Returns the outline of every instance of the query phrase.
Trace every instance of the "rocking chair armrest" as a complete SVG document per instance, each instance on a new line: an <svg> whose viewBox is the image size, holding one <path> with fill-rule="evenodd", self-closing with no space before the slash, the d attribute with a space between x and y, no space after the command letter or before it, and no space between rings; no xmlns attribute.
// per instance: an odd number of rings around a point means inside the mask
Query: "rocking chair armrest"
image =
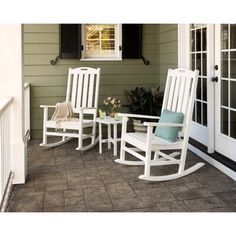
<svg viewBox="0 0 236 236"><path fill-rule="evenodd" d="M155 119L159 120L161 118L158 116L154 116L144 115L136 114L122 113L118 113L118 115L124 117L122 116L129 118L129 117L132 118L140 118L151 119Z"/></svg>
<svg viewBox="0 0 236 236"><path fill-rule="evenodd" d="M55 108L57 106L55 105L40 105L40 108Z"/></svg>
<svg viewBox="0 0 236 236"><path fill-rule="evenodd" d="M184 124L172 123L163 123L149 122L146 122L142 123L146 126L155 127L184 127Z"/></svg>
<svg viewBox="0 0 236 236"><path fill-rule="evenodd" d="M83 107L79 108L75 111L79 113L82 118L85 112L83 111L88 110L95 110L98 108L94 107Z"/></svg>

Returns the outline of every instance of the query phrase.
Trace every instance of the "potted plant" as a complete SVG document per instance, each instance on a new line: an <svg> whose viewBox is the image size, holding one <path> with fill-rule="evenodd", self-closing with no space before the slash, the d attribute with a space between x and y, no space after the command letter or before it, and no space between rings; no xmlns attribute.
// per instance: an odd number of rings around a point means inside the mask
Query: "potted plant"
<svg viewBox="0 0 236 236"><path fill-rule="evenodd" d="M122 107L121 106L120 99L118 99L114 97L108 96L110 97L105 98L103 102L104 106L105 106L105 110L106 112L109 116L114 118L115 116L116 111L117 113L118 108Z"/></svg>
<svg viewBox="0 0 236 236"><path fill-rule="evenodd" d="M137 87L133 90L129 91L126 91L129 102L129 104L130 112L134 114L149 115L154 116L158 116L160 115L163 97L163 95L160 91L160 86L156 87L152 87L147 91L145 88L141 87ZM146 132L146 126L143 125L143 122L147 120L144 119L134 119L133 122L135 132Z"/></svg>

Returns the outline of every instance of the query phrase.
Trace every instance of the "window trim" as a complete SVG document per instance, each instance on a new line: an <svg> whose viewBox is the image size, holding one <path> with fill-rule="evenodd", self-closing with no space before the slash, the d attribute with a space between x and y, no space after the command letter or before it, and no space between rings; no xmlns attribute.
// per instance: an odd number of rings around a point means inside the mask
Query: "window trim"
<svg viewBox="0 0 236 236"><path fill-rule="evenodd" d="M83 46L83 49L81 55L81 61L122 61L122 50L120 50L120 46L122 49L122 25L120 24L114 24L115 26L115 56L113 57L106 55L100 57L98 56L90 57L86 57L86 51L85 42L86 38L85 31L85 25L87 24L82 24L81 27L81 42Z"/></svg>

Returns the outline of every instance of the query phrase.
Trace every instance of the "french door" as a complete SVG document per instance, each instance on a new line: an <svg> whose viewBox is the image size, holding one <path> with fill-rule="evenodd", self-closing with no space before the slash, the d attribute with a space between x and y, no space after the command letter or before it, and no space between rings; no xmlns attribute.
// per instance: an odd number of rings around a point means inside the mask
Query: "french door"
<svg viewBox="0 0 236 236"><path fill-rule="evenodd" d="M215 25L215 63L218 67L215 71L215 79L219 81L215 83L215 148L216 151L221 153L233 160L236 161L236 24L223 24L219 25Z"/></svg>
<svg viewBox="0 0 236 236"><path fill-rule="evenodd" d="M216 151L226 156L236 162L236 24L221 24L217 25L209 24L193 24L189 25L179 25L179 65L187 67L191 69L199 69L199 75L197 91L192 121L193 119L190 137L209 147L207 151L212 152ZM187 45L184 49L182 45Z"/></svg>
<svg viewBox="0 0 236 236"><path fill-rule="evenodd" d="M208 147L208 152L214 152L215 149L214 144L214 112L215 114L214 105L214 83L212 83L211 79L214 74L213 67L214 60L213 56L214 44L214 26L205 24L192 24L188 26L189 36L189 54L188 65L192 70L197 69L199 70L199 74L197 90L192 120L192 124L190 136L194 139Z"/></svg>

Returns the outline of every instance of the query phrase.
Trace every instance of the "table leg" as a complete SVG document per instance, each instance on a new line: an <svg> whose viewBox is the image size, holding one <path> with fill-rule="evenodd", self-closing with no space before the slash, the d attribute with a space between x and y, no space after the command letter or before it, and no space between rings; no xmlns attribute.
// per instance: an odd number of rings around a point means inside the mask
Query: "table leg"
<svg viewBox="0 0 236 236"><path fill-rule="evenodd" d="M113 142L114 146L114 156L117 156L117 124L114 124L113 127L113 141L114 143Z"/></svg>
<svg viewBox="0 0 236 236"><path fill-rule="evenodd" d="M111 149L111 124L108 124L108 149Z"/></svg>
<svg viewBox="0 0 236 236"><path fill-rule="evenodd" d="M99 152L101 155L102 151L102 123L99 123Z"/></svg>

